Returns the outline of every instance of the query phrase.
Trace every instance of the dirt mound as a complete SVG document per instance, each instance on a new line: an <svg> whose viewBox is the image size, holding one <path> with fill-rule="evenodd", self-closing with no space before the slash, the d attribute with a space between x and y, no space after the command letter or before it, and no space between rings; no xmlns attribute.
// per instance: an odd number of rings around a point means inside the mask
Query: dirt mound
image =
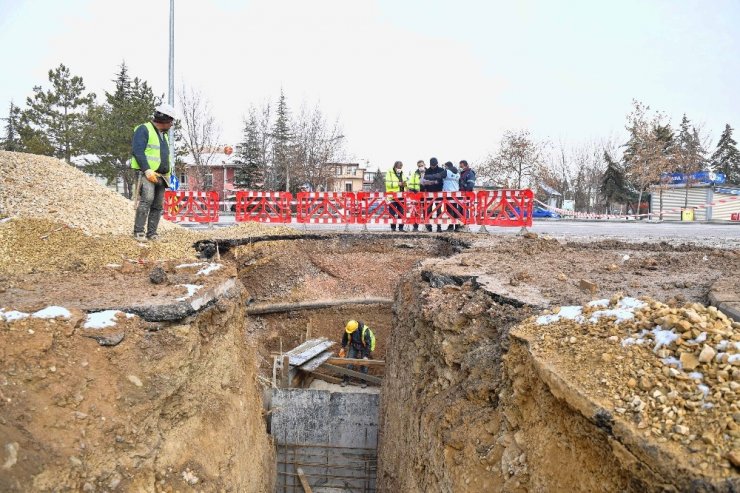
<svg viewBox="0 0 740 493"><path fill-rule="evenodd" d="M39 218L47 219L80 229L89 234L128 234L132 232L135 212L133 203L117 193L101 185L94 179L68 163L51 157L20 153L0 151L0 213L7 217ZM161 231L168 231L179 227L163 220L160 224Z"/></svg>
<svg viewBox="0 0 740 493"><path fill-rule="evenodd" d="M532 353L557 368L570 384L621 419L625 420L641 434L675 450L676 457L686 457L689 463L703 472L722 477L736 475L731 463L740 461L740 344L740 323L731 321L714 307L707 308L697 302L675 307L647 299L642 301L616 296L610 300L599 300L584 306L562 307L527 323L515 331L529 339Z"/></svg>

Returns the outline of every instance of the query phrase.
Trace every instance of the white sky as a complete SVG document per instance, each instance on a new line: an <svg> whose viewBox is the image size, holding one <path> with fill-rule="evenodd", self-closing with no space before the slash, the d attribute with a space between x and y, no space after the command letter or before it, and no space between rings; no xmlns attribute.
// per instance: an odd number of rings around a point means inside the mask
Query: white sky
<svg viewBox="0 0 740 493"><path fill-rule="evenodd" d="M347 150L358 160L369 159L371 169L387 169L399 158L410 170L418 158L476 162L495 150L504 129L529 128L536 137L571 145L612 135L623 139L625 119L633 97L667 113L676 126L684 112L712 136L710 152L726 123L740 126L740 2L736 0L489 0L472 1L336 0L176 0L176 87L183 83L201 90L210 101L226 143L238 143L249 104L276 100L282 86L291 108L318 102L327 116L340 118ZM0 84L0 115L5 117L10 100L23 107L35 84L48 87L47 72L62 62L83 79L88 90L103 96L124 59L133 75L148 81L158 93L167 94L168 0L129 0L125 2L81 0L0 0L0 44L3 48Z"/></svg>

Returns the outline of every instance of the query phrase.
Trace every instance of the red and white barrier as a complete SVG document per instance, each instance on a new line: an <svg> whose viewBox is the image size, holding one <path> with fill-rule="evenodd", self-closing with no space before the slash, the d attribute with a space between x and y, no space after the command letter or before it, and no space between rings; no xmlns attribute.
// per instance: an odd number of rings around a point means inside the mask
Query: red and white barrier
<svg viewBox="0 0 740 493"><path fill-rule="evenodd" d="M476 223L482 226L527 227L532 226L532 218L534 198L533 192L528 189L500 189L502 190L482 191L477 192L476 211Z"/></svg>
<svg viewBox="0 0 740 493"><path fill-rule="evenodd" d="M205 223L213 222L217 222L219 218L219 194L214 191L203 192L195 191L171 191L169 190L165 192L163 207L163 215L164 219L175 222L185 221Z"/></svg>
<svg viewBox="0 0 740 493"><path fill-rule="evenodd" d="M418 223L418 215L419 193L393 193L371 192L357 192L356 197L356 222L360 224L413 224Z"/></svg>
<svg viewBox="0 0 740 493"><path fill-rule="evenodd" d="M292 199L291 193L281 192L241 191L236 193L236 202L235 221L240 222L251 221L267 223L289 223L291 220L291 211L290 206Z"/></svg>
<svg viewBox="0 0 740 493"><path fill-rule="evenodd" d="M356 217L355 204L355 194L350 192L300 192L297 196L297 222L302 223L325 224L348 224L353 223Z"/></svg>
<svg viewBox="0 0 740 493"><path fill-rule="evenodd" d="M419 221L422 224L453 225L475 223L475 196L474 192L463 192L429 192L420 194L421 198Z"/></svg>

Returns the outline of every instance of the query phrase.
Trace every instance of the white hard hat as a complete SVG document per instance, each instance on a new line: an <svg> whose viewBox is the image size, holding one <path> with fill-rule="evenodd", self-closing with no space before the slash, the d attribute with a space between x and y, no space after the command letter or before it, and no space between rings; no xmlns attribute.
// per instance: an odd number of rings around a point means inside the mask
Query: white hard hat
<svg viewBox="0 0 740 493"><path fill-rule="evenodd" d="M171 104L163 103L156 107L155 112L155 118L157 113L159 113L170 118L175 119L177 118L176 110Z"/></svg>

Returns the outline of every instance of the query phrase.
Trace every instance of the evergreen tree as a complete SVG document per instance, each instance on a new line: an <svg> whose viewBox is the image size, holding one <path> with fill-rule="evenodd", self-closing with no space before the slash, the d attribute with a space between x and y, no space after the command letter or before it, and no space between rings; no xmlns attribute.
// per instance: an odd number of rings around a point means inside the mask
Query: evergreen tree
<svg viewBox="0 0 740 493"><path fill-rule="evenodd" d="M600 192L606 201L607 212L611 211L611 207L615 203L623 202L628 200L629 193L627 188L623 169L613 159L607 151L604 151L604 160L606 164L606 169L604 172L600 188Z"/></svg>
<svg viewBox="0 0 740 493"><path fill-rule="evenodd" d="M19 132L21 123L20 122L21 112L19 107L15 106L11 100L8 117L4 119L6 122L4 136L0 142L0 146L3 150L16 152L24 150L23 149Z"/></svg>
<svg viewBox="0 0 740 493"><path fill-rule="evenodd" d="M235 183L236 187L251 190L255 190L261 188L264 184L264 164L262 160L263 153L260 147L261 140L258 125L257 119L254 108L251 109L249 118L245 123L243 141L240 145L240 149L238 157L239 166L236 170L235 177Z"/></svg>
<svg viewBox="0 0 740 493"><path fill-rule="evenodd" d="M276 113L276 118L272 132L272 165L270 185L269 189L274 190L297 191L297 184L291 182L291 157L293 138L290 128L290 119L289 112L283 91L281 91Z"/></svg>
<svg viewBox="0 0 740 493"><path fill-rule="evenodd" d="M131 141L134 128L150 119L158 100L147 83L137 78L131 79L124 61L114 80L115 88L112 93L105 92L105 103L92 106L90 112L91 129L87 133L86 148L98 157L98 161L85 166L87 171L106 178L109 183L115 183L120 177L123 182L125 196L131 197L135 175L130 166L129 160L131 156Z"/></svg>
<svg viewBox="0 0 740 493"><path fill-rule="evenodd" d="M714 171L725 174L727 183L736 185L740 185L740 153L736 147L737 143L732 137L732 128L727 124L720 138L715 151L711 158L711 164Z"/></svg>
<svg viewBox="0 0 740 493"><path fill-rule="evenodd" d="M69 69L61 63L57 68L48 72L51 89L45 91L39 86L34 87L34 96L27 98L28 109L23 112L22 123L26 128L21 133L28 141L23 143L29 150L55 156L70 162L72 156L84 152L84 144L88 127L88 108L96 101L93 93L85 94L85 88L82 78L71 75Z"/></svg>

